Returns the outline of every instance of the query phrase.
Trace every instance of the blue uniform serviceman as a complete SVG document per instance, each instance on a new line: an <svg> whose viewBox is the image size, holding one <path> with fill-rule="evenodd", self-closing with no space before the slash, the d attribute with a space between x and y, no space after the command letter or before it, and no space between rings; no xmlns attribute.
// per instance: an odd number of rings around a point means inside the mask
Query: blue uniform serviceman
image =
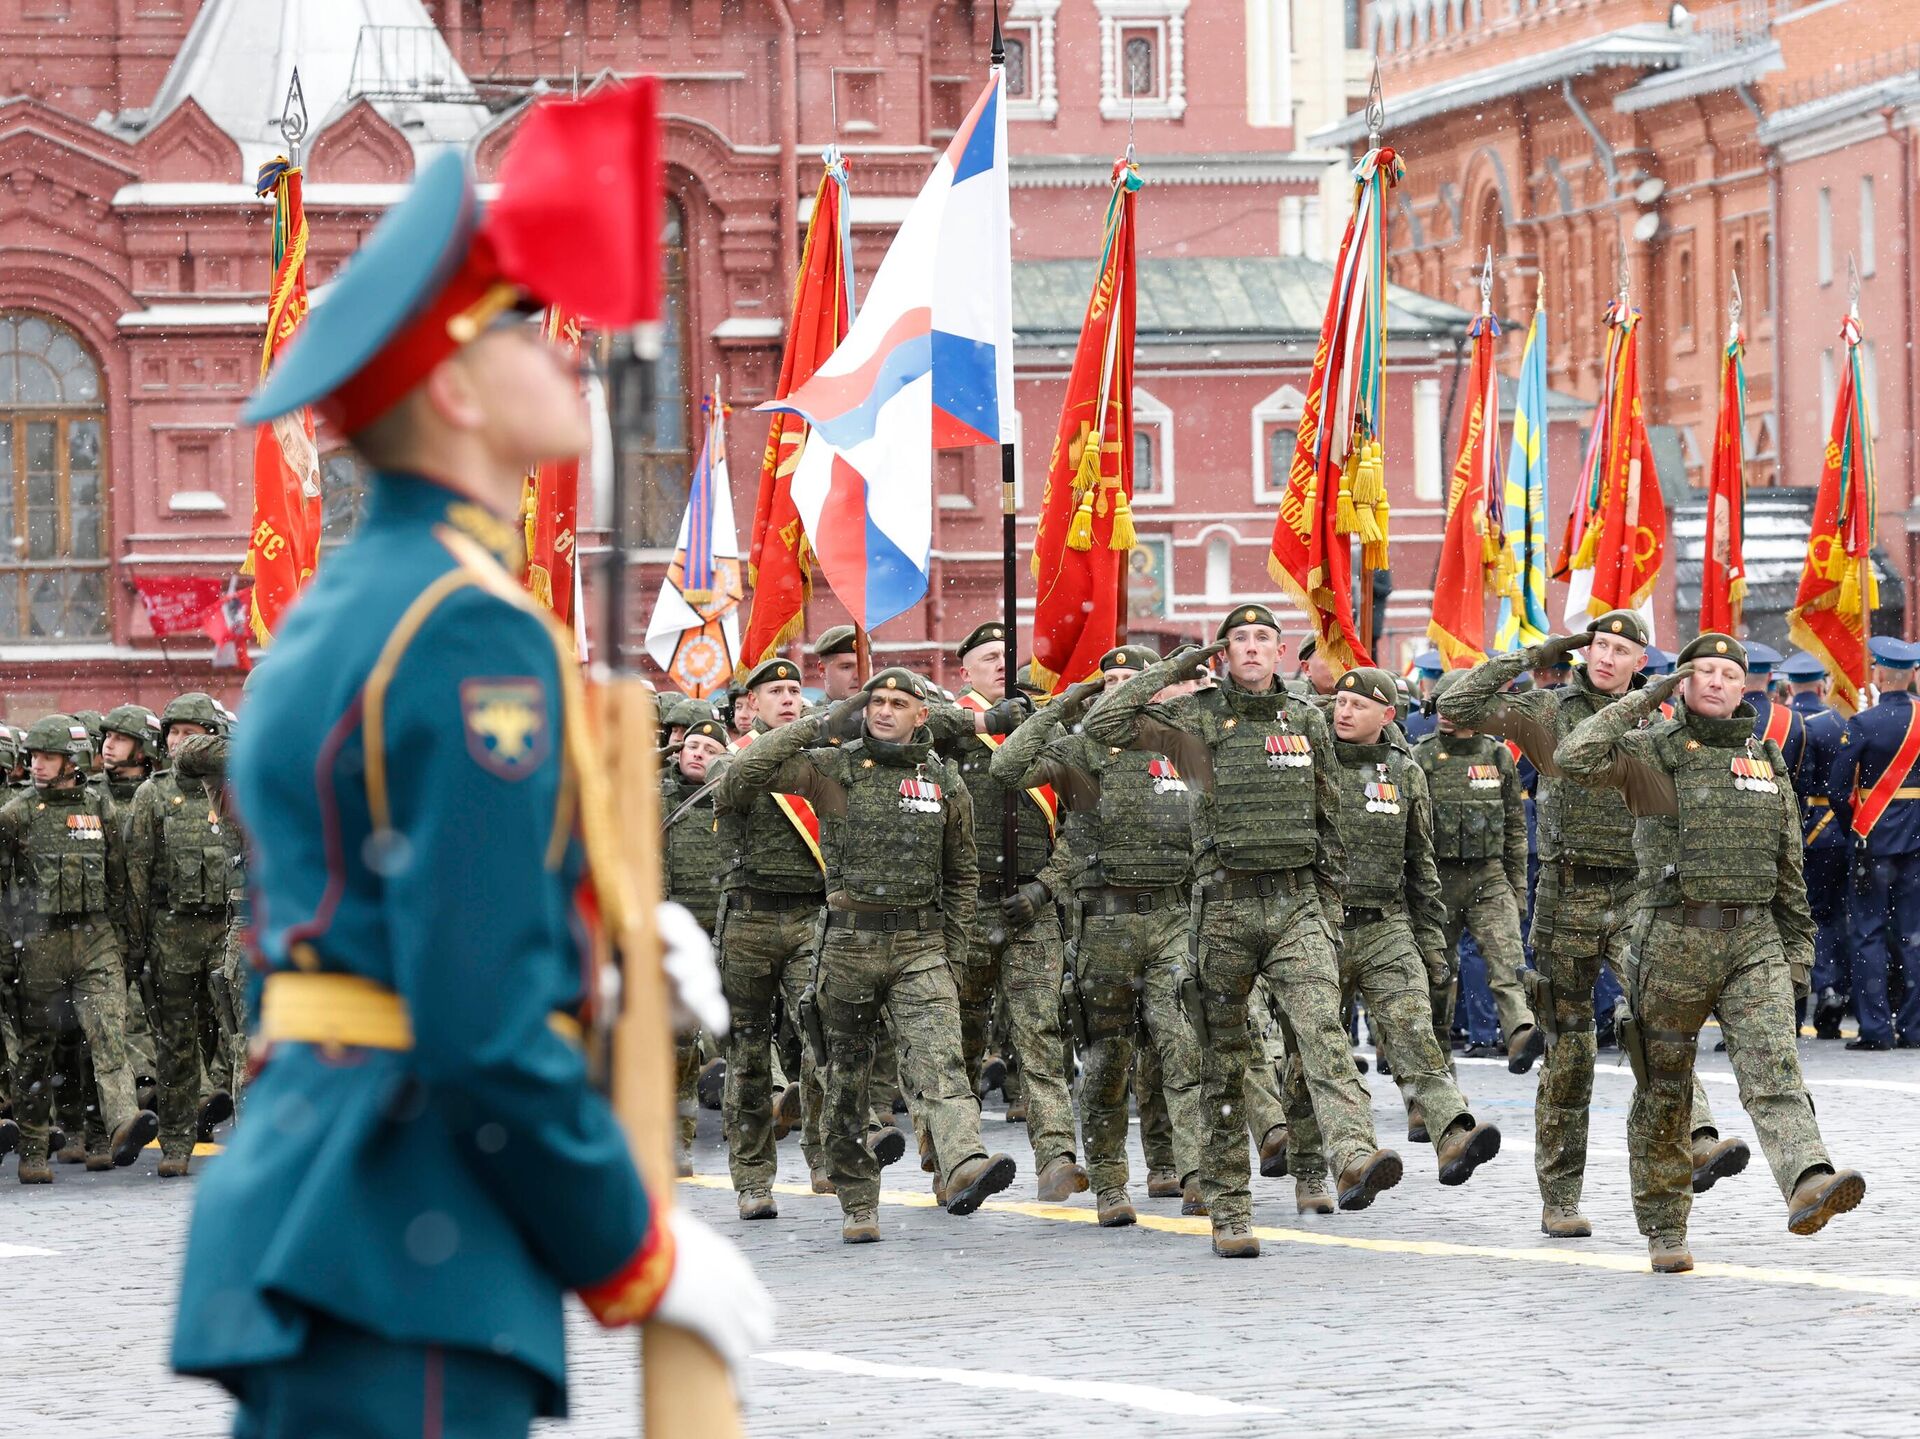
<svg viewBox="0 0 1920 1439"><path fill-rule="evenodd" d="M1779 668L1790 689L1789 703L1800 716L1805 738L1797 764L1789 756L1793 784L1802 808L1805 873L1809 904L1816 925L1815 958L1811 980L1814 1030L1820 1039L1840 1039L1842 1020L1850 1009L1851 973L1845 897L1851 852L1849 795L1829 788L1833 764L1842 751L1846 724L1825 702L1823 690L1828 675L1819 659L1807 651L1796 651Z"/></svg>
<svg viewBox="0 0 1920 1439"><path fill-rule="evenodd" d="M691 1328L734 1364L770 1331L771 1303L736 1249L681 1210L664 1222L649 1201L618 1121L589 1081L577 1018L590 965L580 892L611 862L603 830L584 836L578 819L612 813L602 773L586 753L573 641L523 595L515 514L532 465L586 450L591 432L572 365L527 322L528 296L493 258L468 162L451 153L435 161L359 252L244 414L257 423L315 405L375 471L364 521L305 591L257 678L231 776L254 845L251 875L263 980L255 1045L266 1054L245 1124L199 1191L171 1360L178 1371L219 1379L239 1400L236 1436L523 1436L536 1416L566 1413L562 1294L574 1289L606 1324L655 1319Z"/></svg>
<svg viewBox="0 0 1920 1439"><path fill-rule="evenodd" d="M1860 1032L1847 1048L1881 1052L1895 1046L1920 1047L1920 802L1920 782L1913 773L1920 760L1920 713L1912 689L1915 665L1920 663L1920 645L1878 635L1869 641L1879 702L1849 719L1830 772L1828 794L1850 796L1854 859L1849 914L1854 941L1853 998ZM1889 978L1896 964L1905 981L1905 994L1897 1015L1890 1006Z"/></svg>

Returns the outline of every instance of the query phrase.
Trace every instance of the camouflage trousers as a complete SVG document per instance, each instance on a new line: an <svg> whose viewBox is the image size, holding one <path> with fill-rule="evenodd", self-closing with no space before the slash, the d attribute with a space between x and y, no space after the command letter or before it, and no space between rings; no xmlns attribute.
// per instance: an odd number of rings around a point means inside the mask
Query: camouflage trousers
<svg viewBox="0 0 1920 1439"><path fill-rule="evenodd" d="M959 998L963 1049L969 1082L976 1088L996 996L1005 997L1010 1071L1017 1057L1020 1079L1017 1093L1026 1100L1028 1134L1037 1170L1061 1156L1075 1156L1073 1108L1064 1065L1065 1049L1061 1020L1061 991L1065 966L1058 915L1050 906L1028 926L1010 935L1005 930L994 891L983 891L966 959L953 973Z"/></svg>
<svg viewBox="0 0 1920 1439"><path fill-rule="evenodd" d="M1538 877L1531 935L1537 966L1552 997L1554 1035L1541 1066L1536 1101L1536 1177L1544 1204L1577 1208L1583 1191L1596 1046L1593 993L1602 965L1621 976L1630 940L1637 893L1636 875L1627 871L1611 883L1565 876L1560 861L1543 861ZM1697 1075L1691 1083L1691 1134L1717 1134L1717 1126Z"/></svg>
<svg viewBox="0 0 1920 1439"><path fill-rule="evenodd" d="M676 1112L676 1159L690 1168L692 1148L697 1132L698 1096L698 1079L702 1064L702 1032L697 1031L675 1036Z"/></svg>
<svg viewBox="0 0 1920 1439"><path fill-rule="evenodd" d="M1198 1046L1181 1005L1178 989L1187 947L1188 909L1177 901L1147 914L1089 915L1083 920L1077 952L1078 984L1089 1040L1081 1086L1082 1132L1091 1186L1096 1193L1127 1184L1127 1079L1134 1060L1135 1032L1144 1031L1152 1038L1171 1129L1171 1168L1183 1180L1199 1169L1200 1103Z"/></svg>
<svg viewBox="0 0 1920 1439"><path fill-rule="evenodd" d="M1645 1044L1648 1084L1636 1087L1628 1118L1628 1148L1636 1220L1641 1233L1685 1236L1691 1202L1694 1068L1700 1029L1710 1014L1718 1017L1741 1099L1784 1198L1810 1168L1830 1166L1797 1058L1794 991L1775 925L1769 915L1727 932L1679 926L1650 911L1639 922L1626 991Z"/></svg>
<svg viewBox="0 0 1920 1439"><path fill-rule="evenodd" d="M720 957L723 990L732 1015L726 1045L727 1069L722 1102L723 1124L728 1141L731 1178L737 1192L766 1192L774 1181L777 1161L773 1130L774 1091L771 1060L776 1010L792 1033L800 1034L799 1002L811 978L822 910L811 906L782 910L733 910L723 899L720 926ZM823 1126L824 1090L811 1048L802 1042L799 1057L802 1110L801 1146L809 1169L825 1169L827 1157Z"/></svg>
<svg viewBox="0 0 1920 1439"><path fill-rule="evenodd" d="M229 982L228 924L226 914L199 914L158 911L153 916L151 941L159 1096L160 1142L164 1158L189 1158L196 1140L198 1112L208 1087L230 1091L234 1073L234 1025L244 1021Z"/></svg>
<svg viewBox="0 0 1920 1439"><path fill-rule="evenodd" d="M930 929L886 931L828 927L819 969L818 1002L829 1057L824 1076L827 1164L845 1212L877 1207L881 1169L867 1143L879 1032L889 1026L897 1046L900 1080L913 1114L926 1127L942 1183L965 1161L982 1155L979 1102L962 1058L960 1004L936 911Z"/></svg>
<svg viewBox="0 0 1920 1439"><path fill-rule="evenodd" d="M1293 1046L1287 1041L1288 1023L1276 1001L1269 980L1264 975L1257 979L1250 998L1248 1025L1249 1030L1250 1060L1243 1089L1248 1132L1256 1144L1263 1142L1269 1132L1288 1123L1279 1080Z"/></svg>
<svg viewBox="0 0 1920 1439"><path fill-rule="evenodd" d="M1448 984L1433 989L1433 1018L1436 1034L1444 1048L1449 1046L1459 974L1458 948L1463 931L1472 933L1486 962L1487 976L1502 1033L1508 1039L1535 1022L1522 979L1527 964L1520 931L1520 902L1497 859L1473 862L1441 862L1439 869L1446 912L1445 935L1451 974Z"/></svg>
<svg viewBox="0 0 1920 1439"><path fill-rule="evenodd" d="M1136 1024L1133 1063L1130 1085L1134 1106L1139 1116L1143 1153L1149 1174L1177 1173L1172 1120L1165 1096L1159 1055L1150 1030L1143 1021Z"/></svg>
<svg viewBox="0 0 1920 1439"><path fill-rule="evenodd" d="M1276 875L1273 894L1199 902L1196 973L1201 988L1207 1031L1202 1051L1202 1110L1206 1122L1201 1159L1202 1190L1216 1225L1251 1219L1250 1172L1245 1096L1254 1045L1248 1022L1248 1002L1258 978L1265 977L1287 1023L1293 1050L1300 1058L1312 1106L1335 1166L1342 1170L1376 1148L1369 1099L1360 1083L1340 1015L1340 984L1333 944L1310 873L1300 869Z"/></svg>
<svg viewBox="0 0 1920 1439"><path fill-rule="evenodd" d="M108 1134L136 1113L134 1076L127 1058L125 1036L126 983L121 944L111 924L95 918L27 937L19 957L17 1037L21 1049L15 1064L15 1116L21 1126L21 1158L45 1159L48 1152L48 1129L56 1089L69 1084L85 1087L90 1064L95 1105ZM53 1059L61 1033L69 1022L76 1022L86 1042L79 1074L58 1073Z"/></svg>
<svg viewBox="0 0 1920 1439"><path fill-rule="evenodd" d="M1338 956L1342 995L1356 996L1365 1002L1370 1030L1410 1108L1419 1105L1436 1149L1449 1127L1464 1118L1473 1123L1464 1098L1449 1072L1448 1051L1433 1032L1428 977L1405 914L1389 914L1386 918L1346 927ZM1289 1124L1289 1170L1296 1176L1326 1173L1327 1164L1305 1078L1298 1063L1289 1058L1283 1092Z"/></svg>

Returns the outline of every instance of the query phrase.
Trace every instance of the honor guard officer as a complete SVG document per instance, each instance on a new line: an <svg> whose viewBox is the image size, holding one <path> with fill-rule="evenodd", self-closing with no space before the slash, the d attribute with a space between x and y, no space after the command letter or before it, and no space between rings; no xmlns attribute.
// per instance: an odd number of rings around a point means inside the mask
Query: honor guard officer
<svg viewBox="0 0 1920 1439"><path fill-rule="evenodd" d="M1534 1015L1551 1037L1536 1099L1536 1175L1543 1199L1542 1231L1555 1238L1590 1235L1591 1223L1580 1213L1595 1059L1594 988L1602 967L1618 969L1623 962L1637 887L1633 816L1616 789L1591 789L1563 777L1553 758L1558 744L1576 725L1645 683L1638 674L1650 637L1641 614L1619 609L1598 617L1586 631L1487 659L1440 699L1440 713L1456 725L1514 740L1538 769L1538 841L1540 860L1531 935L1536 952ZM1745 1167L1750 1154L1743 1140L1720 1140L1698 1077L1692 1080L1696 1192ZM1525 669L1550 675L1579 648L1588 656L1564 686L1506 694L1507 685Z"/></svg>
<svg viewBox="0 0 1920 1439"><path fill-rule="evenodd" d="M588 735L573 639L523 592L516 513L532 466L587 450L591 428L573 364L521 312L531 301L502 268L466 158L443 153L378 224L244 412L254 424L313 405L374 470L365 515L351 540L330 555L285 621L253 690L231 772L252 839L264 1062L250 1091L250 1117L200 1186L171 1360L178 1370L219 1380L239 1398L237 1433L255 1439L324 1433L525 1436L535 1415L566 1412L562 1293L575 1289L604 1324L653 1318L691 1328L735 1365L770 1333L771 1303L733 1247L682 1209L663 1223L648 1199L616 1115L591 1086L579 1031L590 922L578 896L622 861L604 823L614 803ZM639 172L612 141L585 150L598 175ZM627 114L626 91L586 106Z"/></svg>
<svg viewBox="0 0 1920 1439"><path fill-rule="evenodd" d="M1193 922L1202 1050L1202 1188L1212 1219L1214 1253L1224 1258L1257 1257L1260 1243L1252 1232L1247 1128L1241 1104L1252 1051L1247 1002L1259 976L1266 975L1290 1029L1289 1047L1300 1059L1342 1208L1362 1209L1402 1178L1401 1157L1376 1146L1369 1099L1358 1078L1341 1020L1337 940L1347 868L1339 830L1340 780L1327 723L1313 703L1287 694L1276 677L1285 648L1272 610L1257 604L1236 608L1221 620L1214 644L1183 659L1150 666L1104 699L1084 720L1085 733L1108 747L1144 749L1171 757L1185 781L1200 791L1194 830L1197 894ZM1224 653L1226 674L1217 687L1155 706L1154 698L1165 688L1198 675L1207 662Z"/></svg>
<svg viewBox="0 0 1920 1439"><path fill-rule="evenodd" d="M1914 669L1920 662L1920 646L1889 636L1874 636L1869 641L1879 702L1848 720L1837 756L1830 767L1828 793L1835 798L1849 796L1854 851L1849 916L1854 943L1852 997L1860 1033L1846 1047L1871 1052L1920 1045L1920 802L1920 709L1913 692ZM1888 982L1896 964L1905 978L1906 992L1897 1014L1891 1007Z"/></svg>
<svg viewBox="0 0 1920 1439"><path fill-rule="evenodd" d="M837 625L823 632L814 645L813 652L821 667L821 683L827 703L834 703L858 691L860 684L858 676L857 631L853 625Z"/></svg>
<svg viewBox="0 0 1920 1439"><path fill-rule="evenodd" d="M1771 742L1782 752L1790 779L1800 773L1806 739L1804 720L1793 706L1773 699L1770 693L1770 683L1776 668L1783 663L1783 656L1771 647L1758 642L1750 642L1745 645L1748 669L1744 702L1753 708L1755 715L1755 737Z"/></svg>
<svg viewBox="0 0 1920 1439"><path fill-rule="evenodd" d="M1849 794L1831 792L1832 767L1842 750L1846 724L1823 700L1826 671L1816 656L1797 650L1779 667L1791 690L1789 702L1800 717L1805 737L1800 758L1793 768L1792 780L1800 805L1805 850L1804 865L1809 905L1816 927L1812 988L1813 1022L1818 1039L1841 1039L1841 1022L1850 1008L1851 972L1846 909L1848 871L1852 852Z"/></svg>
<svg viewBox="0 0 1920 1439"><path fill-rule="evenodd" d="M1793 996L1804 993L1813 960L1813 927L1804 889L1800 819L1777 744L1754 735L1752 713L1742 699L1746 655L1738 639L1708 631L1681 650L1676 673L1592 714L1559 742L1554 761L1569 778L1619 791L1635 819L1641 883L1626 984L1633 1022L1620 1040L1633 1064L1636 1086L1627 1126L1635 1214L1656 1273L1691 1270L1686 1228L1692 1201L1691 1097L1700 1028L1709 1016L1718 1017L1741 1097L1787 1205L1791 1232L1811 1235L1858 1204L1866 1188L1858 1172L1835 1170L1824 1148L1798 1062ZM1658 703L1684 679L1684 706L1671 718L1653 719Z"/></svg>
<svg viewBox="0 0 1920 1439"><path fill-rule="evenodd" d="M776 792L800 796L819 814L828 881L826 928L813 1001L826 1051L826 1144L848 1244L877 1242L880 1164L865 1141L878 1027L885 1022L897 1038L903 1089L931 1135L943 1204L952 1214L967 1215L1014 1178L1015 1162L1006 1155L987 1156L980 1142L979 1107L961 1059L959 1002L953 976L961 970L978 886L969 797L954 765L938 758L927 726L929 686L910 670L889 668L871 677L860 697L840 702L846 713L865 708L860 736L839 745L818 745L823 733L837 729L844 714L804 716L756 741L731 761L724 783L730 794Z"/></svg>

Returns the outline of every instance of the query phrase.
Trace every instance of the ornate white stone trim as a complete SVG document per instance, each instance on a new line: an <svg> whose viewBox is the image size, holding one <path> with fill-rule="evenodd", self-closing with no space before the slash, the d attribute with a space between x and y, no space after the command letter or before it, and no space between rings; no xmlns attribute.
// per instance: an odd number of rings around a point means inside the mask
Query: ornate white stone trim
<svg viewBox="0 0 1920 1439"><path fill-rule="evenodd" d="M1059 107L1055 49L1056 21L1060 0L1014 0L1007 16L1008 28L1018 26L1028 32L1033 41L1028 50L1029 94L1026 98L1008 98L1008 119L1051 121L1057 117Z"/></svg>
<svg viewBox="0 0 1920 1439"><path fill-rule="evenodd" d="M1106 120L1147 119L1180 119L1186 110L1186 86L1184 72L1184 22L1190 0L1095 0L1100 20L1101 48L1101 115ZM1120 50L1121 31L1130 28L1151 28L1158 32L1160 41L1159 60L1162 93L1155 97L1126 97L1120 80L1125 66Z"/></svg>

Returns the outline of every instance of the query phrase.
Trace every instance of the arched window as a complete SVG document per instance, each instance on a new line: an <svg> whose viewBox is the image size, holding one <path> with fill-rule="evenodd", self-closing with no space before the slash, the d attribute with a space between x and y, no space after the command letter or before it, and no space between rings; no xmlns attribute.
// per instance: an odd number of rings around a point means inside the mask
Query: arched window
<svg viewBox="0 0 1920 1439"><path fill-rule="evenodd" d="M673 546L688 496L693 446L698 439L690 439L691 417L698 409L697 385L690 388L688 369L688 281L686 219L682 203L670 196L665 207L662 237L662 296L663 350L657 367L654 430L650 449L641 457L638 473L632 477L630 492L635 510L625 536L630 544L655 547Z"/></svg>
<svg viewBox="0 0 1920 1439"><path fill-rule="evenodd" d="M1681 250L1677 263L1677 287L1678 329L1691 330L1694 324L1694 280L1691 251Z"/></svg>
<svg viewBox="0 0 1920 1439"><path fill-rule="evenodd" d="M1159 95L1155 70L1155 44L1149 36L1135 35L1126 40L1124 47L1125 77L1125 95L1137 97L1151 97Z"/></svg>
<svg viewBox="0 0 1920 1439"><path fill-rule="evenodd" d="M51 318L30 312L0 312L0 542L0 638L53 641L98 638L108 635L103 383L97 364L72 332Z"/></svg>
<svg viewBox="0 0 1920 1439"><path fill-rule="evenodd" d="M1005 84L1008 97L1014 99L1027 99L1031 97L1028 63L1027 43L1025 38L1009 36L1004 39L1005 51Z"/></svg>

